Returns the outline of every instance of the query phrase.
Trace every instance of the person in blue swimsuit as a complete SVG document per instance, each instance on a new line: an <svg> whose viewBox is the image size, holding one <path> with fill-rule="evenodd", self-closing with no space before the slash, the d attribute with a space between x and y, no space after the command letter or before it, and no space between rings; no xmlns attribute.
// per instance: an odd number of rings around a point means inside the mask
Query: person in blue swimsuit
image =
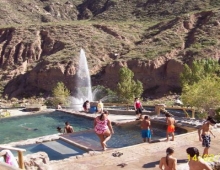
<svg viewBox="0 0 220 170"><path fill-rule="evenodd" d="M151 124L149 116L145 116L143 120L141 122L141 134L144 142L146 142L146 138L148 138L148 141L150 144L151 140L151 134L152 136L151 131L151 127L150 129Z"/></svg>

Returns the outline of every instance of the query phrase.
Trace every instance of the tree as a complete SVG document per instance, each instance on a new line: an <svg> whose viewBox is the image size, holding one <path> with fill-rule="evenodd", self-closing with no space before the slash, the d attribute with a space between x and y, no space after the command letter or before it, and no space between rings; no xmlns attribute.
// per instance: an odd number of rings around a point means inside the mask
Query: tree
<svg viewBox="0 0 220 170"><path fill-rule="evenodd" d="M190 67L186 64L184 65L184 69L182 73L180 75L181 83L183 88L186 85L191 85L198 82L200 80L210 75L217 75L219 72L220 68L219 63L215 60L208 59L206 60L197 60L193 61L192 66Z"/></svg>
<svg viewBox="0 0 220 170"><path fill-rule="evenodd" d="M141 96L141 95L143 92L143 86L141 82L139 80L135 81L133 80L134 74L129 68L125 67L124 67L119 70L119 83L117 85L117 93L122 102L129 102L133 100L135 98L133 97Z"/></svg>
<svg viewBox="0 0 220 170"><path fill-rule="evenodd" d="M53 97L52 104L55 106L59 104L59 103L66 104L68 103L68 97L70 96L70 92L65 86L63 82L58 82L56 86L54 87L52 91Z"/></svg>
<svg viewBox="0 0 220 170"><path fill-rule="evenodd" d="M180 77L181 78L182 86L182 92L181 96L182 100L185 105L194 106L197 108L197 111L203 111L208 112L210 108L217 108L219 107L220 95L220 80L219 73L220 67L218 62L214 60L202 60L200 61L194 61L191 68L187 65L184 66L184 70Z"/></svg>
<svg viewBox="0 0 220 170"><path fill-rule="evenodd" d="M203 109L206 111L207 111L211 108L217 108L215 107L219 106L220 96L220 78L216 76L206 76L206 77L200 80L192 85L188 85L184 86L181 97L184 104L197 107L199 109Z"/></svg>

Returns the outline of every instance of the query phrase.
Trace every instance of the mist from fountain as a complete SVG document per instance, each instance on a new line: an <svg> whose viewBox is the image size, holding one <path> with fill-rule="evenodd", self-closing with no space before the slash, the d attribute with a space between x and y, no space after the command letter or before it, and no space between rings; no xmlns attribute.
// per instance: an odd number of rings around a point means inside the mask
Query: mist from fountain
<svg viewBox="0 0 220 170"><path fill-rule="evenodd" d="M80 51L79 61L78 70L76 74L76 86L75 91L72 96L70 102L71 100L71 107L75 110L79 111L82 110L82 106L84 102L84 101L88 100L91 101L93 100L92 93L91 79L88 67L87 59L85 53L85 52L82 48Z"/></svg>

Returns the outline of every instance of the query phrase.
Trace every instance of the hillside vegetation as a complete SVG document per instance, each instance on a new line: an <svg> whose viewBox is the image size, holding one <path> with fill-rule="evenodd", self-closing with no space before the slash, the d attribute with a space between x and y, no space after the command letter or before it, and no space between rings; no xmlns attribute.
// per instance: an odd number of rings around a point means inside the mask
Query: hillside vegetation
<svg viewBox="0 0 220 170"><path fill-rule="evenodd" d="M3 93L13 97L25 95L36 95L42 92L48 94L57 81L62 81L68 84L74 84L74 82L68 81L69 76L73 77L77 69L77 64L80 48L83 48L86 52L88 62L94 85L100 84L113 89L116 85L118 78L112 80L110 74L113 72L108 72L108 67L114 67L117 65L128 65L135 74L135 77L143 82L145 92L153 91L154 93L174 91L180 88L180 83L177 75L168 82L164 82L171 67L167 65L169 60L172 59L181 63L190 63L196 59L213 58L218 60L220 55L220 0L214 0L129 0L49 0L1 0L0 5L0 49L1 53L0 60L1 78L2 86L7 85L5 88L1 88ZM147 69L155 71L145 75L140 71ZM60 69L63 74L51 73L51 69L55 70ZM146 77L150 75L156 77L153 82ZM47 84L40 81L39 77L44 80L51 80ZM19 85L19 91L16 91L16 85ZM161 87L166 89L157 91ZM135 67L141 67L137 71ZM136 60L142 62L137 64ZM177 73L181 73L181 68Z"/></svg>

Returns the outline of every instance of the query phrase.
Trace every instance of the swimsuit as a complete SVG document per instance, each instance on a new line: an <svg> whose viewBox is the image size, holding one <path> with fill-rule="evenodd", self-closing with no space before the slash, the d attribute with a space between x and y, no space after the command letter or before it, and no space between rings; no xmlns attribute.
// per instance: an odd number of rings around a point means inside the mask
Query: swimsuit
<svg viewBox="0 0 220 170"><path fill-rule="evenodd" d="M173 125L168 125L167 130L168 133L173 133L175 130L175 126Z"/></svg>
<svg viewBox="0 0 220 170"><path fill-rule="evenodd" d="M102 134L107 130L109 129L107 123L108 123L108 119L104 120L100 120L99 118L100 117L96 118L96 125L94 129L97 134Z"/></svg>
<svg viewBox="0 0 220 170"><path fill-rule="evenodd" d="M142 130L141 132L142 138L151 138L151 130L149 129L147 130Z"/></svg>
<svg viewBox="0 0 220 170"><path fill-rule="evenodd" d="M203 147L210 147L211 138L210 135L201 135L202 139L203 139L202 144Z"/></svg>
<svg viewBox="0 0 220 170"><path fill-rule="evenodd" d="M141 106L141 102L140 101L136 101L138 102L135 102L136 114L141 114L142 112Z"/></svg>

